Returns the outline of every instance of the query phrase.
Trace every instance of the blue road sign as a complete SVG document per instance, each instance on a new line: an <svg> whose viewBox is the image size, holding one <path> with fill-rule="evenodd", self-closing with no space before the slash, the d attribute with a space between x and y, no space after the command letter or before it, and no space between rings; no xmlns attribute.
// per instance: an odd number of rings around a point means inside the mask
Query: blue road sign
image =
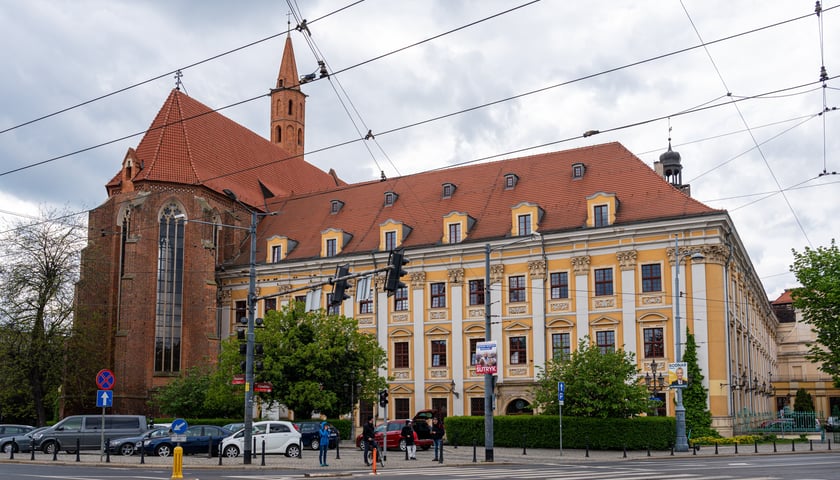
<svg viewBox="0 0 840 480"><path fill-rule="evenodd" d="M99 390L97 393L96 407L111 407L113 403L113 391L109 390Z"/></svg>
<svg viewBox="0 0 840 480"><path fill-rule="evenodd" d="M115 377L112 371L105 369L101 369L97 374L96 379L96 383L99 388L103 390L111 390L115 383Z"/></svg>
<svg viewBox="0 0 840 480"><path fill-rule="evenodd" d="M188 427L186 420L179 418L177 418L172 421L170 428L174 434L184 434Z"/></svg>
<svg viewBox="0 0 840 480"><path fill-rule="evenodd" d="M564 401L565 387L565 383L563 382L558 382L558 401L562 403Z"/></svg>

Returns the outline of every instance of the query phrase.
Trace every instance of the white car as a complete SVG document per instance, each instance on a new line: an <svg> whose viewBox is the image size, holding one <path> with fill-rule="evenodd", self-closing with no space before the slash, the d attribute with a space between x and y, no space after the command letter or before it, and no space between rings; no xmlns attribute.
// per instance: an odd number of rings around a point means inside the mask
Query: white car
<svg viewBox="0 0 840 480"><path fill-rule="evenodd" d="M255 443L252 454L263 454L263 444L265 454L283 454L289 457L298 457L300 453L300 442L301 434L297 431L292 423L287 421L261 421L253 423L252 439ZM238 457L244 450L244 428L234 434L222 440L221 450L226 457Z"/></svg>

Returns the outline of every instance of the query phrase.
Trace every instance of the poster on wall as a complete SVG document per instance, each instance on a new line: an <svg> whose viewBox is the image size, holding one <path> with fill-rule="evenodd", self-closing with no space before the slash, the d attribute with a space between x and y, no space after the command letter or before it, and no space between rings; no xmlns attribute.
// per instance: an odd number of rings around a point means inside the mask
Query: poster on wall
<svg viewBox="0 0 840 480"><path fill-rule="evenodd" d="M491 341L479 342L476 345L475 358L474 362L476 366L476 374L497 374L497 363L498 359L497 352L497 342L493 340L489 340Z"/></svg>

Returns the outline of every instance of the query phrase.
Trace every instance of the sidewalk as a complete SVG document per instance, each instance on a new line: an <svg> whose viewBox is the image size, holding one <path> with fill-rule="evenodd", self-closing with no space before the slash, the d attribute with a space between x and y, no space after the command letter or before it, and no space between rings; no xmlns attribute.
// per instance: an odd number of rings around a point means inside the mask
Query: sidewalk
<svg viewBox="0 0 840 480"><path fill-rule="evenodd" d="M615 462L636 460L673 458L678 459L724 456L748 457L754 455L829 453L840 453L840 444L818 441L793 443L789 440L778 440L775 445L765 444L705 446L686 452L656 451L589 451L578 449L547 449L493 448L494 463L518 464L533 463L547 464ZM301 458L291 458L278 455L256 456L250 465L245 465L242 457L231 458L223 457L220 462L218 457L210 458L206 455L188 455L183 457L183 472L193 469L222 468L256 469L265 468L288 468L311 474L366 470L361 451L353 447L351 442L343 440L340 450L330 450L328 456L329 467L320 467L318 461L318 451L305 449ZM485 449L481 446L462 446L456 447L446 446L444 452L444 463L433 462L433 451L417 450L417 461L406 461L404 452L388 451L384 469L423 466L428 467L485 464ZM172 468L174 458L149 456L142 457L138 455L130 456L112 455L108 458L100 456L99 452L84 451L80 455L60 453L55 458L40 452L35 453L35 462L44 463L59 462L65 464L79 463L126 467L131 466L150 468ZM8 462L23 463L32 462L30 453L17 453L11 461L8 454L0 455L0 465Z"/></svg>

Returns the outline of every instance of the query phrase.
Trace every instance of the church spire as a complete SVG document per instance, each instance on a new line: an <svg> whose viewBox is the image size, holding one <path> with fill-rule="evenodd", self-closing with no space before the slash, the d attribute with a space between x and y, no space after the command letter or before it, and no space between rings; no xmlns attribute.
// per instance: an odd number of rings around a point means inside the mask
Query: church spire
<svg viewBox="0 0 840 480"><path fill-rule="evenodd" d="M305 101L306 95L300 91L299 80L291 38L287 36L275 88L271 89L271 138L272 142L282 146L291 154L303 156L304 150L305 116Z"/></svg>

